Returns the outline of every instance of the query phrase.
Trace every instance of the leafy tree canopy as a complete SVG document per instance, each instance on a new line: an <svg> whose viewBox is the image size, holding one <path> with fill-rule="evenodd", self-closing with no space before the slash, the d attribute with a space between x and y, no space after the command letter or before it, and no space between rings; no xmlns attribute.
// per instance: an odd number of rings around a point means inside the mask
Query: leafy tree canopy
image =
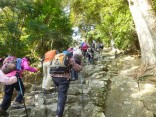
<svg viewBox="0 0 156 117"><path fill-rule="evenodd" d="M115 42L116 47L124 49L131 48L139 48L138 45L137 35L136 34L132 18L129 10L128 3L126 0L117 0L119 1L113 0L72 0L74 1L70 1L71 7L71 20L74 25L74 26L78 27L81 33L81 36L86 37L90 43L93 39L96 40L100 40L104 42L106 46L110 46L110 42L112 38Z"/></svg>
<svg viewBox="0 0 156 117"><path fill-rule="evenodd" d="M45 1L39 0L1 0L0 3L0 27L1 31L0 36L0 44L1 48L6 48L1 50L3 50L0 54L3 55L9 54L14 55L19 57L27 55L33 55L34 57L41 56L48 50L51 49L57 49L61 51L67 48L71 42L72 40L72 26L70 22L69 16L64 10L61 4L62 1L57 0L53 0L53 2L50 1L52 0L43 0Z"/></svg>

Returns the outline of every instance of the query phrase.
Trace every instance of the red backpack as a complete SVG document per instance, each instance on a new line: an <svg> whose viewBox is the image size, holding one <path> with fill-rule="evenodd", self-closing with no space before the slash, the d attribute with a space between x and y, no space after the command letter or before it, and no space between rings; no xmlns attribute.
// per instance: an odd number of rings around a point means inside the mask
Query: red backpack
<svg viewBox="0 0 156 117"><path fill-rule="evenodd" d="M82 46L82 50L87 50L88 48L88 47L87 43L84 42Z"/></svg>

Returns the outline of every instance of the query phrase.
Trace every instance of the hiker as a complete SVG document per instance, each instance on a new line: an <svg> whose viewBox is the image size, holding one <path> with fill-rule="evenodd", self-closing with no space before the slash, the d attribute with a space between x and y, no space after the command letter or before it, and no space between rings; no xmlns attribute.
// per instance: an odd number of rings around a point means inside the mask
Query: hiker
<svg viewBox="0 0 156 117"><path fill-rule="evenodd" d="M73 48L69 47L71 48L67 48L69 49L63 51L62 53L63 53L69 57L70 58L72 58L73 54Z"/></svg>
<svg viewBox="0 0 156 117"><path fill-rule="evenodd" d="M102 51L104 47L104 44L101 42L100 41L99 47Z"/></svg>
<svg viewBox="0 0 156 117"><path fill-rule="evenodd" d="M96 51L99 53L101 53L102 49L103 51L104 46L102 42L97 42Z"/></svg>
<svg viewBox="0 0 156 117"><path fill-rule="evenodd" d="M96 49L96 43L97 45L96 41L92 40L94 41L92 42L91 47L93 50L94 52Z"/></svg>
<svg viewBox="0 0 156 117"><path fill-rule="evenodd" d="M16 76L8 77L3 73L1 69L0 70L0 82L5 85L9 85L14 83L17 82L17 77ZM4 58L0 58L0 69L2 67Z"/></svg>
<svg viewBox="0 0 156 117"><path fill-rule="evenodd" d="M82 50L81 52L80 48L76 48L76 46L73 50L73 58L77 60L81 61L83 55L82 54Z"/></svg>
<svg viewBox="0 0 156 117"><path fill-rule="evenodd" d="M23 101L23 97L25 90L25 89L22 79L22 74L24 70L32 72L37 72L38 70L39 69L30 66L31 61L29 57L25 57L21 59L21 70L15 70L5 75L9 77L13 76L17 75L15 76L19 75L21 77L18 79L19 81L13 84L9 85L5 85L4 88L4 96L2 102L0 106L0 115L8 115L8 113L6 111L9 107L10 106L13 93L14 87L18 92L18 93L12 106L20 107ZM19 82L20 82L21 87L23 94L22 96L20 89Z"/></svg>
<svg viewBox="0 0 156 117"><path fill-rule="evenodd" d="M56 54L57 54L57 51L55 50L49 50L51 51L47 51L44 55L43 60L42 58L43 70L43 74L42 89L44 94L49 93L50 92L50 88L51 88L53 82L52 81L51 76L49 72L50 70L50 66L51 62Z"/></svg>
<svg viewBox="0 0 156 117"><path fill-rule="evenodd" d="M80 65L81 63L81 58L83 57L82 52L80 49L81 48L74 47L76 48L69 47L71 48L69 48L66 50L62 52L70 58L74 58L73 59L76 63ZM71 79L70 80L74 81L78 79L78 72L76 72L72 67L70 71L71 73Z"/></svg>
<svg viewBox="0 0 156 117"><path fill-rule="evenodd" d="M102 51L104 47L103 43L99 41L98 41L96 45L96 51L98 56L97 57L98 60L102 59Z"/></svg>
<svg viewBox="0 0 156 117"><path fill-rule="evenodd" d="M86 41L85 39L84 42L82 42L80 46L82 51L82 53L85 59L86 57L86 53L89 46Z"/></svg>
<svg viewBox="0 0 156 117"><path fill-rule="evenodd" d="M78 48L74 48L73 51L73 58L76 63L80 65L81 65L81 60L83 56L81 50ZM75 69L71 68L71 80L73 81L78 80L78 73Z"/></svg>
<svg viewBox="0 0 156 117"><path fill-rule="evenodd" d="M73 52L73 48L71 47L66 50L69 52Z"/></svg>
<svg viewBox="0 0 156 117"><path fill-rule="evenodd" d="M90 46L87 50L86 55L88 59L89 64L90 63L94 63L94 51Z"/></svg>
<svg viewBox="0 0 156 117"><path fill-rule="evenodd" d="M63 114L66 101L67 97L67 93L70 83L70 70L66 71L65 71L61 73L62 72L58 73L52 72L52 74L51 75L54 83L58 88L58 100L56 113L56 117L63 117ZM68 58L69 62L69 65L73 68L78 72L82 69L82 66L77 64L72 58Z"/></svg>

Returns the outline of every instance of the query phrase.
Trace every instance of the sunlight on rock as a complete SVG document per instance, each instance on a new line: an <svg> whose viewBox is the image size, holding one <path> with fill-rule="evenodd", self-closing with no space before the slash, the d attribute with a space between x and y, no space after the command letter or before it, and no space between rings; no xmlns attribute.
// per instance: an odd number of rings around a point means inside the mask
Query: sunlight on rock
<svg viewBox="0 0 156 117"><path fill-rule="evenodd" d="M129 72L134 70L138 68L138 66L134 66L129 69L126 69L121 71L120 74L124 74L129 73Z"/></svg>
<svg viewBox="0 0 156 117"><path fill-rule="evenodd" d="M149 84L145 84L143 88L143 89L138 92L131 95L133 98L137 98L151 93L155 92L155 85Z"/></svg>
<svg viewBox="0 0 156 117"><path fill-rule="evenodd" d="M131 56L126 56L128 57L123 58L123 61L128 60L134 60L135 58Z"/></svg>
<svg viewBox="0 0 156 117"><path fill-rule="evenodd" d="M25 98L29 99L32 99L32 96L28 96Z"/></svg>

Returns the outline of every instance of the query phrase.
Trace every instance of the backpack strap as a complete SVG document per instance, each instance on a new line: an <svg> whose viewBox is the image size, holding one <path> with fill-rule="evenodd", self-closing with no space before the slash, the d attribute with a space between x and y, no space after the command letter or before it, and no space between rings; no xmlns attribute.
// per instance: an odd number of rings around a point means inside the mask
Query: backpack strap
<svg viewBox="0 0 156 117"><path fill-rule="evenodd" d="M16 63L16 68L17 70L21 70L22 68L21 67L22 59L21 58L17 58Z"/></svg>

